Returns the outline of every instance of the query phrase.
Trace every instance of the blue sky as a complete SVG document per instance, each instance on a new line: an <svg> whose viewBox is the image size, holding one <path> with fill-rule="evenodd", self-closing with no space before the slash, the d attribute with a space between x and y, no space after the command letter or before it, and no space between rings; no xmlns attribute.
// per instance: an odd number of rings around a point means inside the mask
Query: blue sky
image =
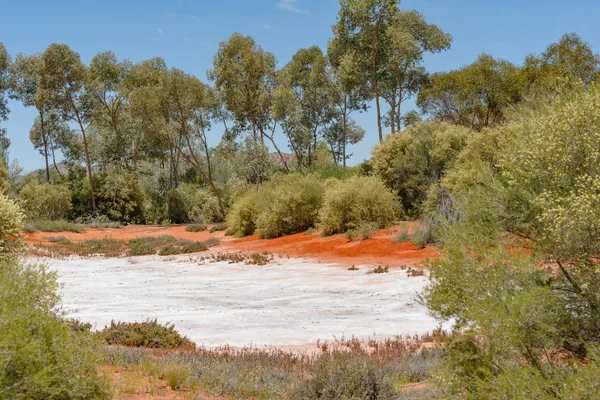
<svg viewBox="0 0 600 400"><path fill-rule="evenodd" d="M42 52L51 42L65 43L78 52L86 63L98 52L112 50L120 57L137 61L158 56L163 57L168 64L194 74L204 81L219 43L235 32L253 36L264 49L275 53L280 65L286 64L298 49L315 45L325 47L332 34L331 27L335 22L338 8L338 0L171 0L106 0L100 1L78 0L1 0L0 5L0 39L12 54ZM426 57L425 66L430 71L450 70L472 62L479 54L486 53L520 64L527 54L540 52L566 32L576 32L592 45L595 51L600 52L600 25L596 22L600 11L600 2L589 0L573 0L568 2L553 0L403 0L400 6L405 9L417 9L431 22L452 34L454 41L451 51ZM33 149L29 139L29 131L36 112L11 101L9 120L3 124L12 142L10 157L17 160L27 171L42 167L44 159ZM350 164L355 164L369 157L370 150L377 140L375 114L372 110L355 118L368 131L365 140L350 150L355 154ZM220 132L215 130L212 136L212 144L218 143ZM404 107L405 112L414 106L410 101Z"/></svg>

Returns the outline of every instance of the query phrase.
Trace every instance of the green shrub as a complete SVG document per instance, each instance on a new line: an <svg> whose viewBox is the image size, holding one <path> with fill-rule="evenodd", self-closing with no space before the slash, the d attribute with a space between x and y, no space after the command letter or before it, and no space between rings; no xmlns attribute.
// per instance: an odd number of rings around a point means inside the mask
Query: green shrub
<svg viewBox="0 0 600 400"><path fill-rule="evenodd" d="M127 253L128 256L136 256L151 255L156 253L156 249L148 243L141 241L129 241L129 249Z"/></svg>
<svg viewBox="0 0 600 400"><path fill-rule="evenodd" d="M176 348L192 348L196 346L187 338L178 333L175 329L174 325L163 325L154 320L143 322L135 322L131 323L125 322L111 322L110 326L105 327L102 331L98 332L98 336L105 342L110 345L114 345L130 347L165 348L171 349Z"/></svg>
<svg viewBox="0 0 600 400"><path fill-rule="evenodd" d="M240 198L235 202L230 213L229 222L238 236L246 236L256 232L267 238L271 238L304 231L309 228L315 226L317 222L318 212L323 200L324 185L316 175L302 175L297 173L274 177L272 181L265 184L256 191L251 192Z"/></svg>
<svg viewBox="0 0 600 400"><path fill-rule="evenodd" d="M24 231L29 233L38 232L68 232L81 233L85 232L84 226L80 224L64 220L55 220L51 221L43 220L39 220L35 221L29 221L25 222L24 227Z"/></svg>
<svg viewBox="0 0 600 400"><path fill-rule="evenodd" d="M239 198L233 205L228 216L228 225L232 227L230 229L236 236L241 237L251 235L256 231L256 222L259 212L259 202L263 194L258 191L252 191Z"/></svg>
<svg viewBox="0 0 600 400"><path fill-rule="evenodd" d="M23 186L19 193L19 198L24 211L28 218L34 220L58 220L66 218L72 207L70 193L67 186L47 184L40 184L35 180Z"/></svg>
<svg viewBox="0 0 600 400"><path fill-rule="evenodd" d="M399 196L405 213L409 216L418 216L421 211L421 205L427 195L427 191L431 185L437 183L443 176L446 170L452 166L472 133L469 129L447 123L431 122L425 122L409 128L401 134L386 136L385 140L373 149L370 163L373 168L374 175L380 177L387 186L395 191Z"/></svg>
<svg viewBox="0 0 600 400"><path fill-rule="evenodd" d="M10 184L8 180L8 171L5 165L3 160L0 160L0 195L5 195L9 192Z"/></svg>
<svg viewBox="0 0 600 400"><path fill-rule="evenodd" d="M177 255L182 254L188 254L200 252L207 251L209 247L206 243L202 242L194 242L184 245L168 245L162 248L159 252L159 256Z"/></svg>
<svg viewBox="0 0 600 400"><path fill-rule="evenodd" d="M202 224L222 221L223 216L221 214L216 196L208 189L197 185L189 184L182 184L176 189L169 191L167 195L167 202L168 218L174 223L182 223L193 222Z"/></svg>
<svg viewBox="0 0 600 400"><path fill-rule="evenodd" d="M21 232L23 216L21 209L14 201L10 200L4 195L0 194L0 261L10 258L15 256L20 247L20 242L17 238Z"/></svg>
<svg viewBox="0 0 600 400"><path fill-rule="evenodd" d="M194 232L194 233L206 231L207 227L205 224L193 224L191 225L186 226L186 231L189 232Z"/></svg>
<svg viewBox="0 0 600 400"><path fill-rule="evenodd" d="M356 176L344 181L332 181L325 192L323 206L319 213L320 224L325 235L344 232L350 229L355 230L366 225L370 225L374 228L383 228L388 226L397 219L398 207L396 197L390 190L386 188L382 181L375 177L360 177Z"/></svg>
<svg viewBox="0 0 600 400"><path fill-rule="evenodd" d="M143 213L144 205L144 195L136 175L130 172L120 170L116 170L97 176L97 190L96 199L98 207L98 211L113 221L138 222L144 222L144 217Z"/></svg>
<svg viewBox="0 0 600 400"><path fill-rule="evenodd" d="M57 400L70 399L110 399L107 381L98 375L97 367L100 360L95 340L90 336L89 332L79 331L62 321L53 311L60 303L56 291L57 283L54 275L41 266L20 266L13 263L0 265L0 353L0 398L5 399Z"/></svg>
<svg viewBox="0 0 600 400"><path fill-rule="evenodd" d="M331 354L319 356L311 370L311 377L302 383L298 388L294 398L312 400L362 399L385 400L397 399L398 395L395 391L391 383L373 361L361 355L336 351Z"/></svg>
<svg viewBox="0 0 600 400"><path fill-rule="evenodd" d="M218 223L220 224L216 224L211 227L209 232L212 233L220 231L224 231L228 229L228 225L225 223Z"/></svg>
<svg viewBox="0 0 600 400"><path fill-rule="evenodd" d="M324 185L315 175L289 174L274 182L269 183L263 190L268 191L269 201L261 204L260 212L256 220L256 230L265 238L272 238L304 231L317 225L318 213L323 201Z"/></svg>

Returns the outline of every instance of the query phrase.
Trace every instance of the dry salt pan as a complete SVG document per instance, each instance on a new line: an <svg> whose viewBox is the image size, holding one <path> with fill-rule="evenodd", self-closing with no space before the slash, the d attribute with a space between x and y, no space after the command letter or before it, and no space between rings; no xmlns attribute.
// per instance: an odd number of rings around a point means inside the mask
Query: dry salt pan
<svg viewBox="0 0 600 400"><path fill-rule="evenodd" d="M96 329L101 329L112 320L129 322L156 319L162 323L172 322L179 331L200 345L214 347L226 344L237 347L249 345L262 346L299 346L343 336L363 338L372 337L380 339L407 334L423 334L436 328L439 324L428 315L425 307L417 303L416 295L428 285L427 277L408 277L405 270L393 270L384 274L365 274L370 269L362 266L357 272L331 265L311 263L296 259L282 259L265 266L260 266L219 262L202 264L188 257L166 258L151 256L132 258L73 258L61 260L43 260L50 268L58 273L63 306L68 315L93 324Z"/></svg>

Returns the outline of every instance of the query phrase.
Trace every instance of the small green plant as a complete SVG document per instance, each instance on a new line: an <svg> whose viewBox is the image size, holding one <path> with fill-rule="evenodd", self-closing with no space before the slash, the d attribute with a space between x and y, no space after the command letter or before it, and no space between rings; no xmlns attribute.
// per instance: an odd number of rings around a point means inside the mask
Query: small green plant
<svg viewBox="0 0 600 400"><path fill-rule="evenodd" d="M415 268L408 268L407 271L407 276L412 277L424 276L425 275L425 271L423 269Z"/></svg>
<svg viewBox="0 0 600 400"><path fill-rule="evenodd" d="M212 233L221 231L225 231L229 228L228 227L226 223L218 223L220 224L216 224L211 227L209 232Z"/></svg>
<svg viewBox="0 0 600 400"><path fill-rule="evenodd" d="M317 230L313 227L310 227L305 233L306 236L311 235L315 233L316 231Z"/></svg>
<svg viewBox="0 0 600 400"><path fill-rule="evenodd" d="M246 262L249 264L262 266L266 265L273 260L273 255L269 253L265 253L261 254L257 253L252 253L249 257Z"/></svg>
<svg viewBox="0 0 600 400"><path fill-rule="evenodd" d="M373 234L373 233L377 231L377 226L373 224L364 224L359 227L358 232L362 238L362 240L365 240L370 239Z"/></svg>
<svg viewBox="0 0 600 400"><path fill-rule="evenodd" d="M348 271L357 271L360 269L354 265L352 266L349 268L348 267Z"/></svg>
<svg viewBox="0 0 600 400"><path fill-rule="evenodd" d="M80 224L75 223L64 220L56 220L52 221L42 220L36 221L30 221L26 222L23 230L28 233L43 232L65 232L84 233L85 231L84 226Z"/></svg>
<svg viewBox="0 0 600 400"><path fill-rule="evenodd" d="M369 274L379 274L388 273L389 271L389 266L381 267L383 266L379 266L374 269L366 273Z"/></svg>
<svg viewBox="0 0 600 400"><path fill-rule="evenodd" d="M357 238L357 233L355 230L351 229L349 229L348 231L347 229L345 236L346 234L347 239L352 242L353 241Z"/></svg>
<svg viewBox="0 0 600 400"><path fill-rule="evenodd" d="M233 228L229 228L225 233L224 235L227 236L235 236L236 234L236 230Z"/></svg>
<svg viewBox="0 0 600 400"><path fill-rule="evenodd" d="M48 236L50 237L45 237L43 238L49 242L54 243L66 244L70 243L69 239L68 239L64 236Z"/></svg>
<svg viewBox="0 0 600 400"><path fill-rule="evenodd" d="M167 383L172 390L180 390L187 386L189 383L191 376L190 370L187 366L178 364L167 364L164 368L161 378L167 381Z"/></svg>
<svg viewBox="0 0 600 400"><path fill-rule="evenodd" d="M130 241L129 244L130 248L127 254L129 256L136 256L151 255L156 253L156 249L148 243L141 241Z"/></svg>
<svg viewBox="0 0 600 400"><path fill-rule="evenodd" d="M170 349L179 348L194 348L195 346L187 337L183 336L176 331L174 325L164 324L166 325L159 324L156 319L143 322L132 322L134 323L112 321L111 324L98 333L98 337L107 344L112 345L131 347L164 348Z"/></svg>
<svg viewBox="0 0 600 400"><path fill-rule="evenodd" d="M202 232L206 230L207 228L208 227L204 224L194 224L186 226L186 231L189 232Z"/></svg>

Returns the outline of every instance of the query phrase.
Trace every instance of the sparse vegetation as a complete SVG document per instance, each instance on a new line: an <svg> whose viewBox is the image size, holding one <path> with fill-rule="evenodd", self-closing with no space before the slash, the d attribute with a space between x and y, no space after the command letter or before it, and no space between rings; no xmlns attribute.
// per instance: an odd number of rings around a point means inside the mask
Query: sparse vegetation
<svg viewBox="0 0 600 400"><path fill-rule="evenodd" d="M388 273L389 271L389 266L379 266L375 268L368 272L366 273L369 274L379 274Z"/></svg>
<svg viewBox="0 0 600 400"><path fill-rule="evenodd" d="M205 224L194 224L186 226L186 231L189 232L201 232L206 231L207 227Z"/></svg>
<svg viewBox="0 0 600 400"><path fill-rule="evenodd" d="M140 347L160 349L168 349L195 348L194 344L187 338L179 334L175 329L174 325L165 325L158 323L155 319L150 321L129 323L127 322L116 322L112 321L110 325L97 333L98 337L107 344L128 347Z"/></svg>

